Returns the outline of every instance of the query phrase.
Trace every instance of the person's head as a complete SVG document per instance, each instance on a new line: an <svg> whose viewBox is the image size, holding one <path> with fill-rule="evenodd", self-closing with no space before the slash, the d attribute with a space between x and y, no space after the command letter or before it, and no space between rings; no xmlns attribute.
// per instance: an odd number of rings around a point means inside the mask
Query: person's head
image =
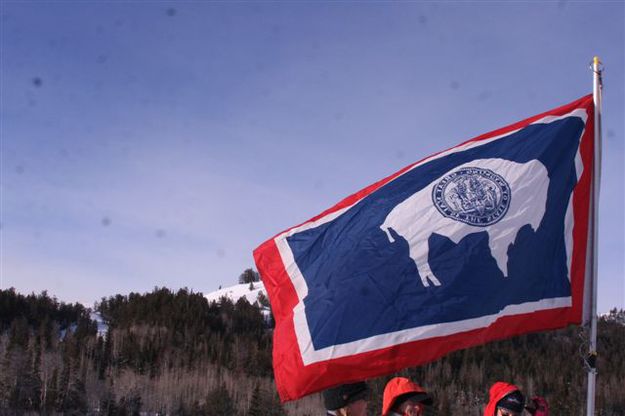
<svg viewBox="0 0 625 416"><path fill-rule="evenodd" d="M496 407L496 416L518 416L522 415L525 407L525 399L523 395L519 390L515 390L505 396L497 402Z"/></svg>
<svg viewBox="0 0 625 416"><path fill-rule="evenodd" d="M524 404L525 400L520 390L516 385L502 381L497 381L489 388L489 399L484 411L484 416L516 416L521 415L524 409Z"/></svg>
<svg viewBox="0 0 625 416"><path fill-rule="evenodd" d="M324 402L326 409L330 411L335 411L338 415L345 416L365 416L370 392L369 388L365 382L357 382L359 383L346 384L333 388L327 390L323 392Z"/></svg>
<svg viewBox="0 0 625 416"><path fill-rule="evenodd" d="M432 398L419 386L408 379L403 377L395 377L386 384L383 397L383 401L382 416L389 416L393 413L405 416L420 416L424 414L426 407L432 406Z"/></svg>

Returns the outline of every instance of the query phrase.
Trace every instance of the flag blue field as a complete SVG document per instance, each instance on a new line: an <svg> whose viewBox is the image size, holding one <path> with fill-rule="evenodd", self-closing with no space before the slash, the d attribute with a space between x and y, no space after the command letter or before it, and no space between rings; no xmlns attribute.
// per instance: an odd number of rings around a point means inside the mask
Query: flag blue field
<svg viewBox="0 0 625 416"><path fill-rule="evenodd" d="M276 319L274 346L274 367L279 393L285 401L334 385L388 373L407 366L424 363L457 349L536 330L549 329L581 322L586 260L590 176L592 172L592 97L584 97L574 103L479 137L411 165L348 198L313 219L277 235L255 250L256 262L269 294Z"/></svg>

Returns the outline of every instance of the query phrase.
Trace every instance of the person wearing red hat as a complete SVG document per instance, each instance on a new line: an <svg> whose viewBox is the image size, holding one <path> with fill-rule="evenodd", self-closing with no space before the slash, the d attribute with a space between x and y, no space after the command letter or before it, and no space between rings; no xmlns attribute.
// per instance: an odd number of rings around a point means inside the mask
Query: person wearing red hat
<svg viewBox="0 0 625 416"><path fill-rule="evenodd" d="M432 405L433 401L431 397L425 390L415 383L404 377L395 377L386 384L383 395L383 399L382 416L423 416L426 408Z"/></svg>
<svg viewBox="0 0 625 416"><path fill-rule="evenodd" d="M509 383L499 381L493 384L490 389L490 398L484 412L484 416L517 416L522 415L524 408L531 416L549 416L549 406L545 398L538 396L533 397L527 406L524 406L525 402L525 398L518 387Z"/></svg>
<svg viewBox="0 0 625 416"><path fill-rule="evenodd" d="M489 392L489 401L484 412L484 416L520 416L523 412L525 403L525 399L519 388L512 384L500 381L492 385Z"/></svg>

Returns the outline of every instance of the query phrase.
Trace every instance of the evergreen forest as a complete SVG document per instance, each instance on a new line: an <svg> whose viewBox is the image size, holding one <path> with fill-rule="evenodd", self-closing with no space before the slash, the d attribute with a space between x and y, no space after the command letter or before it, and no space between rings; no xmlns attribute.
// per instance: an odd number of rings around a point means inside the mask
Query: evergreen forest
<svg viewBox="0 0 625 416"><path fill-rule="evenodd" d="M166 288L155 288L150 293L121 295L104 298L90 310L80 304L67 304L46 293L23 295L12 289L0 290L0 415L53 414L82 415L227 415L256 416L325 414L319 393L281 406L271 377L272 319L262 313L262 305L248 303L243 297L235 303L224 297L218 302L208 302L202 294L186 289L172 291ZM584 365L585 342L581 328L571 327L563 330L532 334L456 352L422 367L407 369L401 372L427 389L435 398L434 415L481 415L490 384L498 380L513 382L523 389L527 396L542 395L550 402L552 416L585 415L586 373ZM622 390L625 374L625 311L614 309L599 321L598 344L597 415L625 416L625 395ZM373 392L369 407L369 415L380 415L382 391L389 376L369 380ZM106 322L107 330L99 332L94 312Z"/></svg>

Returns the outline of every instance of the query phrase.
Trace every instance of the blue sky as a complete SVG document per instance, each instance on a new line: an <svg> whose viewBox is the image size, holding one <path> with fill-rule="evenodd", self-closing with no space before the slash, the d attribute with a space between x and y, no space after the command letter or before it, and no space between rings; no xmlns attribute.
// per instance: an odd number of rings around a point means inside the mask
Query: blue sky
<svg viewBox="0 0 625 416"><path fill-rule="evenodd" d="M253 265L252 249L275 233L314 216L346 196L416 160L477 135L590 94L593 82L587 65L596 53L605 63L603 183L601 192L599 312L625 306L624 143L625 5L621 2L288 2L1 2L1 287L27 292L46 290L64 300L88 303L112 294L151 290L154 286L187 287L206 292L235 283L240 272Z"/></svg>

